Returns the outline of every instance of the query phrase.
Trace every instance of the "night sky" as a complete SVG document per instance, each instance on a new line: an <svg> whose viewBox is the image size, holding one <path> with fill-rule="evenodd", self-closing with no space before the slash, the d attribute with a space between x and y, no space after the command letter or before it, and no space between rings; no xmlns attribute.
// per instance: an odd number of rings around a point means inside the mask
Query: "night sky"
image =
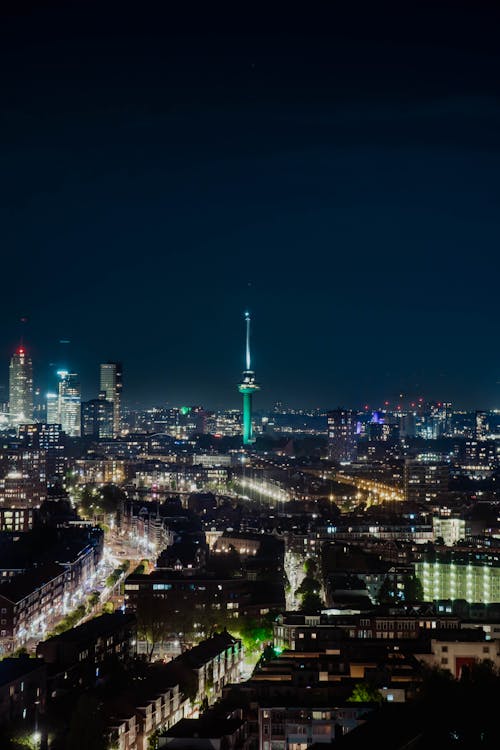
<svg viewBox="0 0 500 750"><path fill-rule="evenodd" d="M124 401L134 405L201 403L207 407L238 406L236 386L244 363L244 309L252 312L254 364L262 389L254 401L257 409L281 400L293 406L357 406L419 395L469 408L500 408L499 297L500 200L500 65L499 14L493 2L333 3L274 4L51 2L17 3L1 11L0 213L2 260L0 399L8 382L8 359L22 332L33 354L36 384L48 389L60 364L81 373L84 399L98 394L98 362L116 358L124 363Z"/></svg>

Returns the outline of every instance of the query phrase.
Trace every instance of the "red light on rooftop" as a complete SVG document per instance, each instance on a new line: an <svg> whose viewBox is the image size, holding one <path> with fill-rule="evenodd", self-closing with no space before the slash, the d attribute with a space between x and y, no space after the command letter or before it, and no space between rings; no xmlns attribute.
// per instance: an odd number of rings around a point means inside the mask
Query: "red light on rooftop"
<svg viewBox="0 0 500 750"><path fill-rule="evenodd" d="M25 352L24 348L20 346L20 348L19 346L16 353L19 354L24 354Z"/></svg>

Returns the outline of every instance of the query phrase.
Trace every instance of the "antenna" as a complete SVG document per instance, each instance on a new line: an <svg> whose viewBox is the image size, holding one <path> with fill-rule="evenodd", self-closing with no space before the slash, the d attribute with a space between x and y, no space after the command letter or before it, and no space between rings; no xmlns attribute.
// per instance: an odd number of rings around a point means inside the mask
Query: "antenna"
<svg viewBox="0 0 500 750"><path fill-rule="evenodd" d="M249 371L251 367L250 346L250 316L249 312L245 312L246 330L246 370Z"/></svg>
<svg viewBox="0 0 500 750"><path fill-rule="evenodd" d="M20 319L20 323L22 324L20 328L20 347L24 346L24 332L25 328L24 327L25 325L28 321L27 317L21 317Z"/></svg>

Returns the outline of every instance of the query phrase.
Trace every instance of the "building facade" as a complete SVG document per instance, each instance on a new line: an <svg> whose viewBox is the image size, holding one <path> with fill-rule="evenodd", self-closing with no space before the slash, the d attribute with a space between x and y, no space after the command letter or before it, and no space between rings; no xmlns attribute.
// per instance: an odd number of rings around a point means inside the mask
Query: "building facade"
<svg viewBox="0 0 500 750"><path fill-rule="evenodd" d="M113 402L107 399L102 391L97 399L82 402L81 427L81 434L86 437L101 438L114 438L114 406Z"/></svg>
<svg viewBox="0 0 500 750"><path fill-rule="evenodd" d="M349 463L356 459L356 432L357 426L356 413L351 410L339 408L328 412L327 416L328 426L328 452L330 460L342 463Z"/></svg>
<svg viewBox="0 0 500 750"><path fill-rule="evenodd" d="M113 432L112 437L118 437L121 432L121 404L123 383L122 376L123 372L121 363L117 362L108 362L100 365L100 391L103 393L106 400L112 403L113 407Z"/></svg>
<svg viewBox="0 0 500 750"><path fill-rule="evenodd" d="M29 423L33 421L33 374L32 361L26 350L23 346L19 346L11 358L9 370L9 420L12 425L18 425L24 423Z"/></svg>
<svg viewBox="0 0 500 750"><path fill-rule="evenodd" d="M59 377L58 398L58 416L57 423L61 424L62 429L69 437L79 437L81 434L81 390L78 375L64 370L58 372Z"/></svg>

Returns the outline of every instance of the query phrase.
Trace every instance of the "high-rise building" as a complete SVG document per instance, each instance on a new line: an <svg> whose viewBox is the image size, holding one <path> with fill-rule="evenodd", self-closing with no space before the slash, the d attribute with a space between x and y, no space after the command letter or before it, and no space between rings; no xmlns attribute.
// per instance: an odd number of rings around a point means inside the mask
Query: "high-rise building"
<svg viewBox="0 0 500 750"><path fill-rule="evenodd" d="M64 369L57 372L59 377L58 403L59 417L58 423L61 424L62 429L69 437L79 437L81 434L81 390L77 373L70 373Z"/></svg>
<svg viewBox="0 0 500 750"><path fill-rule="evenodd" d="M57 423L37 423L39 424L25 425L21 426L19 430L19 436L22 441L22 447L32 450L38 450L44 453L45 457L45 474L48 486L54 486L64 475L66 467L66 460L64 454L64 445L61 425Z"/></svg>
<svg viewBox="0 0 500 750"><path fill-rule="evenodd" d="M432 502L441 500L446 496L449 487L450 467L446 462L422 459L412 459L406 458L404 466L404 474L403 478L405 499L412 502Z"/></svg>
<svg viewBox="0 0 500 750"><path fill-rule="evenodd" d="M357 449L356 438L357 424L356 413L351 410L339 408L328 412L327 416L328 428L328 450L330 460L342 463L348 463L356 459Z"/></svg>
<svg viewBox="0 0 500 750"><path fill-rule="evenodd" d="M32 361L24 346L19 346L11 358L9 370L9 410L10 416L9 420L12 425L18 425L22 423L31 423L33 420L33 378Z"/></svg>
<svg viewBox="0 0 500 750"><path fill-rule="evenodd" d="M121 432L121 403L123 382L122 379L122 364L118 362L108 362L100 365L100 391L105 393L105 398L113 404L113 437L118 437Z"/></svg>
<svg viewBox="0 0 500 750"><path fill-rule="evenodd" d="M102 390L98 398L83 402L81 406L82 413L81 422L81 432L82 436L98 438L113 438L114 434L114 406L112 401L106 399L105 394Z"/></svg>
<svg viewBox="0 0 500 750"><path fill-rule="evenodd" d="M59 403L59 395L56 393L47 393L46 398L46 424L60 424Z"/></svg>
<svg viewBox="0 0 500 750"><path fill-rule="evenodd" d="M489 432L488 413L485 411L477 410L475 413L475 435L476 440L486 440Z"/></svg>

